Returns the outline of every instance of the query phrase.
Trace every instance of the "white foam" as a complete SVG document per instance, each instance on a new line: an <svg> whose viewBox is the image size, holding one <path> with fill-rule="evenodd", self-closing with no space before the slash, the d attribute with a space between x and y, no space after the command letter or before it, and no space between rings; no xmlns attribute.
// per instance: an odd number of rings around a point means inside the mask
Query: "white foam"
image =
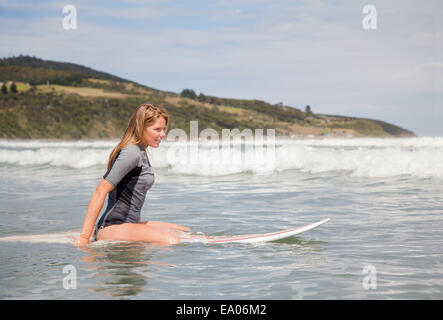
<svg viewBox="0 0 443 320"><path fill-rule="evenodd" d="M154 168L164 168L172 173L208 176L218 176L246 172L254 174L269 174L274 172L294 169L309 173L340 171L352 176L365 177L388 177L402 175L409 175L419 177L434 177L443 178L443 138L437 137L425 137L427 138L383 139L370 138L364 139L275 139L275 146L263 147L263 143L245 142L218 143L217 141L198 142L162 142L159 149L149 149L148 153ZM20 141L0 140L0 164L23 166L36 166L40 165L63 166L74 168L84 168L98 165L105 166L110 152L117 142L108 140L67 142L59 141Z"/></svg>
<svg viewBox="0 0 443 320"><path fill-rule="evenodd" d="M5 163L23 166L35 166L39 165L64 166L75 168L83 168L98 165L103 165L107 163L107 159L111 150L89 149L85 149L81 150L77 149L63 147L55 148L45 148L18 150L1 150L0 155L0 163Z"/></svg>
<svg viewBox="0 0 443 320"><path fill-rule="evenodd" d="M172 172L182 174L190 174L208 176L217 176L245 172L250 172L256 174L267 174L279 171L294 169L309 173L318 173L336 171L342 171L352 176L365 177L388 177L402 175L410 175L418 177L434 177L443 178L443 138L374 139L339 139L277 140L275 148L261 150L253 149L262 145L245 145L242 151L238 145L232 148L230 152L223 153L211 144L200 144L197 157L189 151L189 145L183 144L171 145L155 152L155 162L158 167L167 167Z"/></svg>
<svg viewBox="0 0 443 320"><path fill-rule="evenodd" d="M78 141L42 141L38 140L26 141L0 140L0 163L17 165L22 166L37 166L41 165L58 166L63 166L75 168L84 168L99 165L106 165L109 154L118 141L114 140Z"/></svg>
<svg viewBox="0 0 443 320"><path fill-rule="evenodd" d="M118 140L85 140L69 141L65 141L37 140L0 140L0 148L6 148L4 147L15 148L29 148L33 149L44 148L105 148L113 148L118 142Z"/></svg>

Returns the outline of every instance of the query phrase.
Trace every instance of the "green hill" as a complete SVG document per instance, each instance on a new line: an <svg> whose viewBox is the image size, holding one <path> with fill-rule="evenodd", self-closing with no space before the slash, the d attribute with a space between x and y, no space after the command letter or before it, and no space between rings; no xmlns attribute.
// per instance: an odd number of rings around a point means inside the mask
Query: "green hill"
<svg viewBox="0 0 443 320"><path fill-rule="evenodd" d="M358 118L316 114L280 104L272 104L258 100L231 99L197 94L191 89L184 90L181 94L157 90L107 73L94 70L77 64L49 61L27 56L0 59L0 81L8 93L0 93L0 138L17 139L80 139L117 138L121 136L133 111L139 104L147 102L157 104L165 108L171 114L171 122L168 129L181 128L189 133L189 121L198 120L200 130L211 127L220 133L222 129L275 129L277 135L301 136L351 136L355 137L370 136L384 137L395 136L415 136L412 132L382 121ZM17 93L12 92L12 82L17 89Z"/></svg>
<svg viewBox="0 0 443 320"><path fill-rule="evenodd" d="M7 81L11 80L18 81L22 81L37 84L45 83L48 81L53 84L66 84L79 83L82 79L93 78L113 81L130 82L130 81L117 77L107 73L98 71L79 65L71 63L67 63L43 60L35 57L26 56L22 56L0 59L0 81Z"/></svg>

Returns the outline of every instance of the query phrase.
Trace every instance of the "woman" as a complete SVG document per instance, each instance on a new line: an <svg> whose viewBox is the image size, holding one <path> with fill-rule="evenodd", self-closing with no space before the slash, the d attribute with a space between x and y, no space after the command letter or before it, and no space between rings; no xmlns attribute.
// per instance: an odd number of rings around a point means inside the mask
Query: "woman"
<svg viewBox="0 0 443 320"><path fill-rule="evenodd" d="M108 169L93 193L84 220L80 235L73 244L80 246L88 244L90 240L96 220L103 206L106 196L109 192L107 208L94 229L93 240L109 240L142 241L165 244L178 244L180 240L178 234L190 231L189 228L174 224L154 221L140 222L140 214L147 192L154 183L154 174L145 150L149 146L157 149L165 135L169 117L166 111L153 104L143 104L134 111L128 126L120 142L111 152L108 163Z"/></svg>

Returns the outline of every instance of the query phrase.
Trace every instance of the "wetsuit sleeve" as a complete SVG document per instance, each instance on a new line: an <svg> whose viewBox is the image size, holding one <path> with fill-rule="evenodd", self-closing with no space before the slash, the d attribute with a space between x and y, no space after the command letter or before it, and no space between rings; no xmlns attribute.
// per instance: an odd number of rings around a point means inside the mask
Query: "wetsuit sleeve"
<svg viewBox="0 0 443 320"><path fill-rule="evenodd" d="M122 149L120 151L113 163L103 177L103 178L109 182L115 187L116 187L121 180L132 170L139 164L140 154L135 147L130 146Z"/></svg>

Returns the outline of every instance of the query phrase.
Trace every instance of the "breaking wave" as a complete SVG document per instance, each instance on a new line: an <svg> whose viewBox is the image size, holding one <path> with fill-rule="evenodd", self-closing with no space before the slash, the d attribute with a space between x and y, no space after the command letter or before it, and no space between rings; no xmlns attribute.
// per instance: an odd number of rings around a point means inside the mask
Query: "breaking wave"
<svg viewBox="0 0 443 320"><path fill-rule="evenodd" d="M422 138L396 138L386 139L382 138L342 139L276 139L271 145L261 142L241 141L222 143L217 141L195 142L163 142L158 149L147 149L154 168L164 168L173 173L194 175L215 176L246 172L257 174L266 174L293 169L308 173L318 173L336 171L359 177L386 177L402 175L408 175L422 178L431 177L443 178L443 137L426 137ZM80 141L22 141L0 140L0 165L19 166L63 166L78 169L96 166L105 166L110 152L118 141L114 140Z"/></svg>

